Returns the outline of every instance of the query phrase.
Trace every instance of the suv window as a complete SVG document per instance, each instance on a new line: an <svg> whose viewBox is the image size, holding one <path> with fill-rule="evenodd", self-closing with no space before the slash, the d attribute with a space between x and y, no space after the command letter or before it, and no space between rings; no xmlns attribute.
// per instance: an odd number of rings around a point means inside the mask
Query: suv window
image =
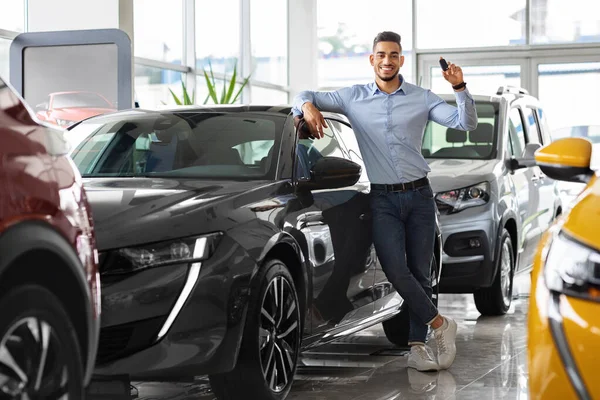
<svg viewBox="0 0 600 400"><path fill-rule="evenodd" d="M527 125L527 133L528 143L532 143L543 144L543 141L541 135L534 112L535 111L531 108L528 107L523 109L524 117L525 121Z"/></svg>
<svg viewBox="0 0 600 400"><path fill-rule="evenodd" d="M511 156L518 157L522 156L525 148L526 142L526 138L524 128L520 111L516 108L511 108L509 116L509 151Z"/></svg>
<svg viewBox="0 0 600 400"><path fill-rule="evenodd" d="M478 116L478 125L475 130L467 132L445 127L430 120L425 129L422 145L422 154L425 158L438 159L489 159L494 157L496 148L496 137L498 114L498 103L486 103L480 102L476 104Z"/></svg>
<svg viewBox="0 0 600 400"><path fill-rule="evenodd" d="M547 122L546 115L542 108L538 108L537 111L538 120L539 126L543 129L541 129L543 133L544 143L547 144L551 142L552 138L550 134L550 129Z"/></svg>

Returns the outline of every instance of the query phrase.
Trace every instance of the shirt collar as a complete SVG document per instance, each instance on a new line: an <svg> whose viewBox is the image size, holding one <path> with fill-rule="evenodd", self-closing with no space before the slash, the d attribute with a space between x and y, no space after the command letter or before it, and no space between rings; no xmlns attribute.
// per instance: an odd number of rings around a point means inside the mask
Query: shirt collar
<svg viewBox="0 0 600 400"><path fill-rule="evenodd" d="M401 82L400 87L395 91L390 94L391 95L395 94L401 91L405 94L407 93L407 86L406 82L401 74L400 75L399 73L398 78ZM375 81L374 81L370 83L371 87L371 94L374 95L378 93L382 93L382 92L378 87Z"/></svg>

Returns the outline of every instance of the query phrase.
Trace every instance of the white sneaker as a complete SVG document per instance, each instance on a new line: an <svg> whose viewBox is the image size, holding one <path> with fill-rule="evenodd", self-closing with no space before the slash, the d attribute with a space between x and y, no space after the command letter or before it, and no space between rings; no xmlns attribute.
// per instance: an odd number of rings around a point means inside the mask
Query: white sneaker
<svg viewBox="0 0 600 400"><path fill-rule="evenodd" d="M419 371L438 371L440 368L438 364L435 360L433 353L430 348L425 345L415 345L411 346L411 350L408 359L408 367L413 368Z"/></svg>
<svg viewBox="0 0 600 400"><path fill-rule="evenodd" d="M448 369L452 364L456 355L456 347L455 342L456 338L457 326L456 322L450 317L444 317L446 326L443 326L435 330L435 336L438 353L438 362L440 369Z"/></svg>

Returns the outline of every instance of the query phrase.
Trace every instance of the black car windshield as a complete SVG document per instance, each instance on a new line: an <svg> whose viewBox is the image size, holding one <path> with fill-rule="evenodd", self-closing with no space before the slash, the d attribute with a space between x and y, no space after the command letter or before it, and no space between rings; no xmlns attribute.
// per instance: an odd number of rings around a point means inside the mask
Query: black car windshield
<svg viewBox="0 0 600 400"><path fill-rule="evenodd" d="M74 92L70 93L53 94L52 101L52 109L69 108L113 108L109 102L99 95L95 93L85 92Z"/></svg>
<svg viewBox="0 0 600 400"><path fill-rule="evenodd" d="M478 126L474 131L467 132L445 127L430 120L426 127L422 145L422 154L425 158L438 159L490 159L495 157L497 124L499 103L486 103L478 102L476 106L478 117Z"/></svg>
<svg viewBox="0 0 600 400"><path fill-rule="evenodd" d="M182 177L212 179L253 180L274 179L280 139L286 117L272 113L256 112L145 112L140 111L101 116L87 120L71 129L71 136L80 133L86 137L71 154L74 161L84 177Z"/></svg>

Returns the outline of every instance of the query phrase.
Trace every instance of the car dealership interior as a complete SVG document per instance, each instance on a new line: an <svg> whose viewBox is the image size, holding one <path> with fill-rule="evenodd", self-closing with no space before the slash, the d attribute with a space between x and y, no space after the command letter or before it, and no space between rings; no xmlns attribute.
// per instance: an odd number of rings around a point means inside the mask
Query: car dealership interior
<svg viewBox="0 0 600 400"><path fill-rule="evenodd" d="M2 0L0 11L0 399L113 400L209 400L600 399L595 359L600 349L600 182L597 174L600 122L600 3L592 0L512 0L501 2L474 0L409 0L374 3L360 0Z"/></svg>

